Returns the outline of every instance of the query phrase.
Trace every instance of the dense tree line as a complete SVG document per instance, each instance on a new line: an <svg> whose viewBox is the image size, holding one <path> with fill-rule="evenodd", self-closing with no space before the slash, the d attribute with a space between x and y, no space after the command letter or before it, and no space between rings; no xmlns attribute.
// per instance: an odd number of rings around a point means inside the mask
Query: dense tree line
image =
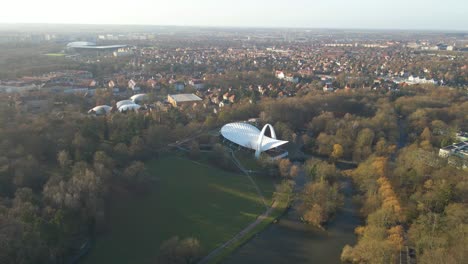
<svg viewBox="0 0 468 264"><path fill-rule="evenodd" d="M386 263L398 261L401 256L406 257L406 248L415 249L415 258L422 263L462 263L468 252L465 247L467 222L465 213L467 200L466 189L468 180L466 170L461 169L460 164L438 157L438 148L456 142L456 131L467 131L468 109L466 94L459 90L447 88L412 87L390 96L376 93L363 94L359 93L300 97L262 102L260 118L268 122L274 123L282 137L302 146L304 152L323 156L331 162L341 159L353 160L359 163L358 168L349 174L358 188L360 194L355 198L361 205L361 212L366 221L365 225L356 229L359 241L355 246L348 245L343 249L342 261L358 263ZM303 215L305 220L318 225L327 221L340 204L337 189L333 187L334 179L316 178L305 187L301 198L305 201ZM324 172L318 173L312 169L314 175L334 175ZM309 164L307 170L314 167ZM351 102L357 102L358 107Z"/></svg>
<svg viewBox="0 0 468 264"><path fill-rule="evenodd" d="M418 263L463 263L468 252L466 248L466 233L468 226L466 211L467 198L466 191L468 180L466 170L438 156L438 148L455 140L455 132L466 127L466 97L455 90L431 90L411 91L412 95L406 95L394 101L394 106L408 126L405 132L409 133L409 144L394 154L376 151L359 165L359 167L350 174L360 191L361 213L367 219L366 225L356 229L358 243L353 246L347 246L343 249L342 260L355 263L385 263L394 262L407 257L407 247L415 250Z"/></svg>
<svg viewBox="0 0 468 264"><path fill-rule="evenodd" d="M0 115L2 125L0 129L0 228L0 263L61 263L77 253L77 249L93 235L104 231L107 225L106 206L112 193L120 192L143 193L151 186L151 180L142 161L156 157L166 148L167 144L198 130L201 124L189 123L185 114L177 112L162 113L162 117L150 114L118 113L103 117L94 117L70 113L63 119L54 114L31 114L17 111L6 101L1 101Z"/></svg>
<svg viewBox="0 0 468 264"><path fill-rule="evenodd" d="M337 179L341 176L334 164L329 164L324 161L310 159L305 163L305 168L309 181L304 187L300 194L300 197L302 202L300 210L302 214L302 219L306 222L320 227L330 219L343 204L343 195L340 191L339 185Z"/></svg>

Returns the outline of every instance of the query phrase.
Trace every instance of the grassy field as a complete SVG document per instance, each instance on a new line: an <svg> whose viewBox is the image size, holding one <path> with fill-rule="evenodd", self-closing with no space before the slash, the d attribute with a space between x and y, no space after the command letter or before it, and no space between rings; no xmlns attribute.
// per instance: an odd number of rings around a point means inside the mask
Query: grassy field
<svg viewBox="0 0 468 264"><path fill-rule="evenodd" d="M285 213L289 205L289 201L280 201L270 215L270 216L266 217L263 221L238 241L227 247L218 255L208 262L210 264L214 264L219 263L225 258L232 254L238 248L252 239L255 235L263 230L271 224L283 214Z"/></svg>
<svg viewBox="0 0 468 264"><path fill-rule="evenodd" d="M83 262L87 264L96 263L152 263L162 242L173 236L185 237L192 236L199 239L205 251L208 252L231 238L250 223L265 210L254 188L245 175L226 172L218 169L174 156L171 156L148 163L148 168L155 179L154 191L145 196L128 198L115 198L110 209L110 231L105 235L98 237L94 247ZM273 188L273 182L267 178L256 177L256 181L266 196L271 199Z"/></svg>
<svg viewBox="0 0 468 264"><path fill-rule="evenodd" d="M63 53L48 53L43 55L46 55L44 56L58 57L65 56L65 54Z"/></svg>
<svg viewBox="0 0 468 264"><path fill-rule="evenodd" d="M259 172L263 170L262 168L256 159L254 159L254 153L253 151L245 150L236 150L235 153L236 157L243 166L245 169Z"/></svg>

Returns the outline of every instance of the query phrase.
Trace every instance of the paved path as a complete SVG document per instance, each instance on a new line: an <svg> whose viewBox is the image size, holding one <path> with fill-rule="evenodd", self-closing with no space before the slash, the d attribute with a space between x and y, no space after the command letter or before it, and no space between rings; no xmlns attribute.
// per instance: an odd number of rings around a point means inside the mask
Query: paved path
<svg viewBox="0 0 468 264"><path fill-rule="evenodd" d="M266 218L270 216L271 212L276 208L277 204L276 200L270 208L269 208L253 222L250 224L248 226L238 233L232 238L211 252L201 260L200 259L199 264L203 264L207 263L217 256L219 254L226 248L235 243L241 239L258 225Z"/></svg>
<svg viewBox="0 0 468 264"><path fill-rule="evenodd" d="M251 176L248 170L245 169L240 162L236 157L233 150L230 150L233 161L238 168L247 176L254 186L264 205L266 210L263 214L258 217L255 221L251 223L232 238L217 248L212 251L198 263L201 264L207 263L217 256L226 248L240 240L247 234L251 231L264 220L269 217L271 213L277 206L277 202L275 200L269 208L267 204L266 200L263 194L258 186Z"/></svg>

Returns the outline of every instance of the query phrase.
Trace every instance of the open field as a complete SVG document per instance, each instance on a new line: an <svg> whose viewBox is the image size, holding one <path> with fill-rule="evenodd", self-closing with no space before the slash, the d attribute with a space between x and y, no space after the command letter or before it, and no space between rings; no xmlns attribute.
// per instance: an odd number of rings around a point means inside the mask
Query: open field
<svg viewBox="0 0 468 264"><path fill-rule="evenodd" d="M218 255L214 256L213 259L208 260L207 263L214 264L219 263L228 256L232 254L234 251L254 237L255 235L263 230L271 224L276 220L283 214L285 213L289 205L289 201L278 201L274 206L271 211L269 215L264 217L259 224L252 229L247 232L244 236L234 242L223 249L221 251Z"/></svg>
<svg viewBox="0 0 468 264"><path fill-rule="evenodd" d="M0 43L0 79L10 79L25 76L39 75L53 71L67 69L77 69L79 64L66 59L65 56L59 55L62 48L63 50L63 44L55 44L49 43L38 46L33 44Z"/></svg>
<svg viewBox="0 0 468 264"><path fill-rule="evenodd" d="M110 217L110 231L105 235L98 237L95 246L83 263L152 263L162 242L173 236L185 237L191 236L199 239L205 252L209 252L216 247L228 240L256 219L265 209L254 188L245 175L226 172L218 169L174 156L170 156L148 163L148 168L155 180L154 191L145 196L127 198L117 197L111 202ZM256 181L264 194L271 201L273 186L272 180L256 177Z"/></svg>
<svg viewBox="0 0 468 264"><path fill-rule="evenodd" d="M48 53L43 55L46 55L44 56L58 57L65 56L65 54L63 53Z"/></svg>
<svg viewBox="0 0 468 264"><path fill-rule="evenodd" d="M254 151L247 150L243 149L239 150L236 150L235 153L236 157L239 161L245 168L245 169L255 171L262 171L262 169L258 162L254 157Z"/></svg>

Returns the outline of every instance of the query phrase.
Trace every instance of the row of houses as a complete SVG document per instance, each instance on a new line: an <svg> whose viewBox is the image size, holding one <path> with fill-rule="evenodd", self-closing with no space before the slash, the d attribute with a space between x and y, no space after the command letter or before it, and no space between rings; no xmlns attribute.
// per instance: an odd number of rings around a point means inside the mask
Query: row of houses
<svg viewBox="0 0 468 264"><path fill-rule="evenodd" d="M402 84L408 85L423 84L442 85L444 84L444 81L442 80L439 81L434 79L429 79L422 77L410 75L408 78L397 77L383 78L384 80L388 80L396 84L404 85Z"/></svg>
<svg viewBox="0 0 468 264"><path fill-rule="evenodd" d="M435 85L439 82L433 79L420 78L419 76L414 76L412 75L408 77L407 82L409 84L431 84Z"/></svg>
<svg viewBox="0 0 468 264"><path fill-rule="evenodd" d="M127 84L128 88L136 92L140 92L143 85L148 88L153 89L159 89L162 87L161 82L153 78L145 80L138 80L130 79ZM205 88L205 84L203 80L193 78L188 81L188 85L196 89L197 90L201 90ZM184 90L187 85L187 83L183 81L177 81L173 79L168 80L168 84L173 85L176 91L180 91ZM110 79L107 83L108 88L113 88L117 86L116 81Z"/></svg>
<svg viewBox="0 0 468 264"><path fill-rule="evenodd" d="M275 71L275 77L281 80L287 81L288 82L297 83L299 82L299 78L298 77L293 75L294 74L286 74L282 71Z"/></svg>

